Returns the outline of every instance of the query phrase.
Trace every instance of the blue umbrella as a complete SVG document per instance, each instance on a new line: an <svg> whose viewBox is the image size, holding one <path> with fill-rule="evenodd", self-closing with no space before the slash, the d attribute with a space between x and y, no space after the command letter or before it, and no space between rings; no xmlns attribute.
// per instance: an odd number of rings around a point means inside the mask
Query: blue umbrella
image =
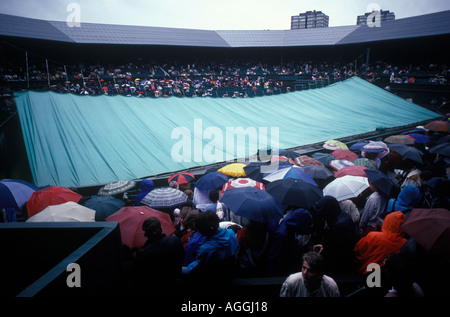
<svg viewBox="0 0 450 317"><path fill-rule="evenodd" d="M216 189L224 185L228 181L230 177L220 172L215 171L217 172L210 172L199 178L195 185L195 187L201 190Z"/></svg>
<svg viewBox="0 0 450 317"><path fill-rule="evenodd" d="M263 190L251 187L244 187L240 188L231 188L227 190L221 198L221 202L225 203L230 210L236 215L255 221L262 223L267 223L279 220L283 215L283 209L281 204L270 194Z"/></svg>
<svg viewBox="0 0 450 317"><path fill-rule="evenodd" d="M0 181L0 208L10 208L21 209L31 196L33 192L37 191L39 189L32 184L25 181L12 179L4 179Z"/></svg>
<svg viewBox="0 0 450 317"><path fill-rule="evenodd" d="M266 185L266 191L270 194L282 204L285 206L294 206L304 208L311 208L319 199L323 197L322 190L315 186L302 180L289 178L287 179L277 180Z"/></svg>
<svg viewBox="0 0 450 317"><path fill-rule="evenodd" d="M387 196L392 197L396 197L398 193L398 188L392 180L386 175L380 171L378 170L370 169L366 169L363 171L365 171L370 183L376 187L382 192L386 194Z"/></svg>
<svg viewBox="0 0 450 317"><path fill-rule="evenodd" d="M331 161L336 159L335 157L330 154L326 153L319 152L312 154L312 157L316 159L322 163L325 165L323 166L329 166L329 164Z"/></svg>
<svg viewBox="0 0 450 317"><path fill-rule="evenodd" d="M125 206L125 202L122 200L113 197L109 195L104 196L94 196L82 203L86 207L87 207L96 211L95 216L95 221L105 221L105 217L106 218L116 212L120 209Z"/></svg>
<svg viewBox="0 0 450 317"><path fill-rule="evenodd" d="M305 181L313 185L317 186L317 184L313 179L312 177L308 175L305 171L300 168L302 167L294 166L290 166L292 167L283 168L276 171L264 177L263 179L270 182L281 179L291 178L304 180Z"/></svg>
<svg viewBox="0 0 450 317"><path fill-rule="evenodd" d="M415 143L426 143L430 142L430 139L426 136L422 134L414 133L409 133L411 134L406 134L411 137L415 140Z"/></svg>

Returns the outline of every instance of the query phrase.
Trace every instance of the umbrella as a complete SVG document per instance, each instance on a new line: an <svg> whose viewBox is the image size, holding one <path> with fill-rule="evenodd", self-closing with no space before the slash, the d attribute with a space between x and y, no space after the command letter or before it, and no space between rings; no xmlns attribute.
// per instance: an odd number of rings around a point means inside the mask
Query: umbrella
<svg viewBox="0 0 450 317"><path fill-rule="evenodd" d="M334 170L338 171L343 168L346 167L355 165L354 164L354 163L348 160L332 160L331 162L330 160L329 166L333 168Z"/></svg>
<svg viewBox="0 0 450 317"><path fill-rule="evenodd" d="M218 170L218 172L220 172L226 175L228 175L234 177L245 177L246 175L244 169L244 168L246 165L247 164L239 163L230 163L232 164L228 164Z"/></svg>
<svg viewBox="0 0 450 317"><path fill-rule="evenodd" d="M414 139L414 143L426 143L430 142L430 139L426 136L421 134L415 133L411 133L406 135L409 136L413 138Z"/></svg>
<svg viewBox="0 0 450 317"><path fill-rule="evenodd" d="M384 139L384 141L389 143L396 144L403 144L410 145L414 144L414 139L406 135L393 135Z"/></svg>
<svg viewBox="0 0 450 317"><path fill-rule="evenodd" d="M30 196L30 198L26 204L28 215L30 217L41 211L47 207L53 205L58 205L70 201L78 203L82 197L81 195L72 191L65 187L59 186L53 186L36 191Z"/></svg>
<svg viewBox="0 0 450 317"><path fill-rule="evenodd" d="M334 140L327 140L329 141L325 141L323 146L324 148L329 150L344 149L348 149L347 145L344 143L340 141Z"/></svg>
<svg viewBox="0 0 450 317"><path fill-rule="evenodd" d="M442 132L447 133L449 132L449 128L447 126L444 121L440 120L436 120L428 123L425 125L424 126L425 129L430 130L436 132Z"/></svg>
<svg viewBox="0 0 450 317"><path fill-rule="evenodd" d="M439 208L437 209L412 209L410 213L400 228L402 229L418 243L429 252L433 254L442 256L447 259L450 255L450 210Z"/></svg>
<svg viewBox="0 0 450 317"><path fill-rule="evenodd" d="M442 143L440 144L439 144L430 148L429 151L431 153L440 154L445 156L450 157L450 143Z"/></svg>
<svg viewBox="0 0 450 317"><path fill-rule="evenodd" d="M323 166L313 165L307 165L299 167L311 177L316 180L317 179L327 179L334 176L332 172L329 169L322 165Z"/></svg>
<svg viewBox="0 0 450 317"><path fill-rule="evenodd" d="M419 150L413 147L407 145L399 144L393 144L389 145L390 149L400 154L402 157L410 159L421 164L423 164L422 156L422 152Z"/></svg>
<svg viewBox="0 0 450 317"><path fill-rule="evenodd" d="M342 201L347 199L354 198L361 194L365 190L369 187L368 177L347 175L342 177L337 178L328 184L323 190L323 195L325 196L329 195L335 197L338 201Z"/></svg>
<svg viewBox="0 0 450 317"><path fill-rule="evenodd" d="M361 151L367 153L376 153L380 155L380 154L385 152L388 151L388 147L387 144L381 141L369 141L369 143L362 147Z"/></svg>
<svg viewBox="0 0 450 317"><path fill-rule="evenodd" d="M114 213L120 209L125 206L125 201L121 200L108 195L109 196L94 196L83 202L82 205L96 211L95 216L95 221L104 221L106 217L107 217Z"/></svg>
<svg viewBox="0 0 450 317"><path fill-rule="evenodd" d="M264 190L266 186L262 183L249 178L236 178L238 179L233 179L228 181L227 183L223 185L222 189L222 193L231 188L235 188L250 187L258 188Z"/></svg>
<svg viewBox="0 0 450 317"><path fill-rule="evenodd" d="M195 179L195 177L192 173L188 172L180 172L173 175L168 179L168 183L170 183L172 181L176 181L179 185L183 184L187 184L191 182L191 181Z"/></svg>
<svg viewBox="0 0 450 317"><path fill-rule="evenodd" d="M234 213L232 214L262 223L268 223L272 221L278 221L283 215L283 210L281 205L274 197L264 190L250 187L246 187L242 188L232 188L226 191L222 197L221 202L225 203L229 209Z"/></svg>
<svg viewBox="0 0 450 317"><path fill-rule="evenodd" d="M337 159L342 160L354 161L354 160L358 159L358 155L351 151L352 150L344 149L336 149L338 150L334 150L331 154L332 155Z"/></svg>
<svg viewBox="0 0 450 317"><path fill-rule="evenodd" d="M319 199L323 197L322 191L318 187L299 179L287 178L289 179L285 179L277 180L271 183L267 184L266 191L279 201L282 204L286 206L295 206L301 208L309 208L313 206Z"/></svg>
<svg viewBox="0 0 450 317"><path fill-rule="evenodd" d="M188 202L189 198L185 193L180 190L174 188L168 187L161 187L163 188L158 188L151 191L141 200L141 204L143 204L155 209L164 208L174 208Z"/></svg>
<svg viewBox="0 0 450 317"><path fill-rule="evenodd" d="M325 166L329 166L329 164L331 161L336 159L335 157L330 154L326 153L317 152L312 155L312 157L319 161Z"/></svg>
<svg viewBox="0 0 450 317"><path fill-rule="evenodd" d="M361 151L363 146L367 145L370 142L368 141L362 140L364 141L359 141L350 146L349 149L353 151Z"/></svg>
<svg viewBox="0 0 450 317"><path fill-rule="evenodd" d="M26 203L34 192L38 190L38 188L32 184L25 181L20 180L8 179L4 179L0 181L0 208L12 208L21 209Z"/></svg>
<svg viewBox="0 0 450 317"><path fill-rule="evenodd" d="M132 249L135 248L142 248L147 240L142 229L142 224L148 217L155 217L161 222L162 232L168 236L172 235L175 231L175 228L168 214L145 206L128 206L122 208L104 220L109 221L115 221L119 222L120 231L123 245L127 246Z"/></svg>
<svg viewBox="0 0 450 317"><path fill-rule="evenodd" d="M118 181L116 182L110 183L105 185L99 190L98 195L113 195L123 193L132 188L136 186L137 183L134 181Z"/></svg>
<svg viewBox="0 0 450 317"><path fill-rule="evenodd" d="M370 169L366 169L365 171L369 180L371 184L378 188L381 192L385 193L388 196L396 197L398 193L398 189L394 182L385 174L378 170Z"/></svg>
<svg viewBox="0 0 450 317"><path fill-rule="evenodd" d="M377 169L373 162L370 160L366 158L359 158L353 161L354 165L362 166L373 169Z"/></svg>
<svg viewBox="0 0 450 317"><path fill-rule="evenodd" d="M275 181L276 180L288 178L301 179L313 185L318 186L315 182L306 172L301 169L301 167L295 166L290 166L292 167L288 167L280 169L264 177L263 179L269 182Z"/></svg>
<svg viewBox="0 0 450 317"><path fill-rule="evenodd" d="M56 205L51 205L42 210L26 220L26 222L95 222L95 210L86 207L72 201L69 201L64 203Z"/></svg>
<svg viewBox="0 0 450 317"><path fill-rule="evenodd" d="M319 160L315 158L306 155L302 155L300 156L295 158L294 160L296 165L301 166L311 165L324 166L324 164Z"/></svg>
<svg viewBox="0 0 450 317"><path fill-rule="evenodd" d="M288 150L280 149L279 151L279 155L282 156L284 156L291 159L294 159L300 155L296 152L292 150Z"/></svg>
<svg viewBox="0 0 450 317"><path fill-rule="evenodd" d="M261 168L261 166L268 169L271 164L266 162L250 162L247 166L243 167L247 177L255 180L261 182L263 181L263 174Z"/></svg>
<svg viewBox="0 0 450 317"><path fill-rule="evenodd" d="M342 177L346 175L359 176L363 177L367 177L367 175L365 172L366 167L364 166L354 165L352 166L348 166L341 169L334 174L335 177L337 178Z"/></svg>
<svg viewBox="0 0 450 317"><path fill-rule="evenodd" d="M279 156L273 155L271 158L271 163L275 163L276 162L280 165L292 165L294 164L294 160L289 158L285 156Z"/></svg>
<svg viewBox="0 0 450 317"><path fill-rule="evenodd" d="M195 187L201 190L217 189L217 188L221 187L229 180L229 176L226 175L220 172L215 171L217 172L211 172L204 175L199 178L195 184Z"/></svg>

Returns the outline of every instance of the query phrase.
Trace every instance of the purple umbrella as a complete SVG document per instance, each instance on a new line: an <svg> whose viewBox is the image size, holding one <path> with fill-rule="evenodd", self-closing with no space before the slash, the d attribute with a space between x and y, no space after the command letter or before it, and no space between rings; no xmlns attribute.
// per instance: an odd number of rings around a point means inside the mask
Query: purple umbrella
<svg viewBox="0 0 450 317"><path fill-rule="evenodd" d="M8 179L4 179L0 181L0 208L12 208L21 209L24 205L29 199L33 192L37 191L39 189L34 185L25 181L20 180Z"/></svg>

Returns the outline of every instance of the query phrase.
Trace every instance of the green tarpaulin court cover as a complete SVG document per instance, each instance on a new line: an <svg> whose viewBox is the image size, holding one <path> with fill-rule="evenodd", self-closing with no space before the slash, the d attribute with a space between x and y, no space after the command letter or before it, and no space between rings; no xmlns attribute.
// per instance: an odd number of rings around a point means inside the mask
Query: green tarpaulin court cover
<svg viewBox="0 0 450 317"><path fill-rule="evenodd" d="M81 186L97 185L122 180L130 180L214 163L255 154L257 149L276 148L286 149L372 131L378 128L387 128L415 123L439 117L440 115L403 99L357 77L323 88L271 96L248 98L230 98L196 97L140 98L132 96L79 95L29 91L16 93L15 97L33 178L36 185Z"/></svg>

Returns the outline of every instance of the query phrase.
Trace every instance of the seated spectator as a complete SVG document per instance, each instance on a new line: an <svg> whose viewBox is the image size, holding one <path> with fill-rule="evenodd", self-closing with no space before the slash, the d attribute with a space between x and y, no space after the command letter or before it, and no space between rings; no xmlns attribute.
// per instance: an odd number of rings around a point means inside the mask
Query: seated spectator
<svg viewBox="0 0 450 317"><path fill-rule="evenodd" d="M318 253L314 251L311 251L303 255L302 260L303 263L300 272L289 275L282 285L280 293L280 297L340 297L339 288L335 281L330 277L324 274L325 267L324 258Z"/></svg>
<svg viewBox="0 0 450 317"><path fill-rule="evenodd" d="M359 224L360 217L360 213L356 205L352 200L348 199L341 201L339 203L340 208L351 216L353 223L355 223L355 225Z"/></svg>
<svg viewBox="0 0 450 317"><path fill-rule="evenodd" d="M152 180L148 179L145 179L140 182L140 193L135 196L134 200L134 204L135 206L139 206L142 199L154 188L154 184Z"/></svg>
<svg viewBox="0 0 450 317"><path fill-rule="evenodd" d="M350 273L354 271L354 256L353 251L356 240L355 226L349 214L341 210L339 203L333 196L324 196L314 206L315 214L323 220L325 224L320 235L316 237L314 242L319 249L325 260L326 268L326 272L333 273Z"/></svg>
<svg viewBox="0 0 450 317"><path fill-rule="evenodd" d="M212 202L213 203L207 205L204 209L204 211L211 211L215 212L218 216L219 217L219 221L230 221L230 215L229 210L225 204L223 203L218 201L219 199L219 192L215 190L211 190L209 194L209 198Z"/></svg>
<svg viewBox="0 0 450 317"><path fill-rule="evenodd" d="M402 247L406 242L403 230L399 228L406 218L404 214L400 211L396 211L387 215L382 224L381 232L375 231L369 233L357 242L354 249L355 255L358 262L358 267L357 269L358 273L363 274L367 273L367 265L371 263L378 263L382 268L384 265L384 260L391 254L399 253Z"/></svg>
<svg viewBox="0 0 450 317"><path fill-rule="evenodd" d="M309 242L309 238L313 228L313 220L311 214L305 209L298 209L289 213L282 221L279 225L271 229L268 253L268 273L272 276L279 276L291 274L297 271L301 264L301 257L307 250L307 245ZM300 235L303 239L299 239Z"/></svg>
<svg viewBox="0 0 450 317"><path fill-rule="evenodd" d="M237 262L241 275L248 276L258 276L265 275L267 271L267 254L268 238L267 223L261 223L249 220L248 224L241 229L236 233L236 237L239 244L239 249Z"/></svg>
<svg viewBox="0 0 450 317"><path fill-rule="evenodd" d="M376 230L377 226L378 218L381 215L385 212L387 206L388 198L385 194L378 190L378 188L369 182L372 193L368 198L366 202L363 210L361 214L359 225L359 234L363 236L372 231Z"/></svg>
<svg viewBox="0 0 450 317"><path fill-rule="evenodd" d="M386 211L388 213L396 211L400 211L405 212L405 216L412 209L418 207L420 200L420 191L418 187L411 185L407 185L402 188L397 198L393 198L389 199Z"/></svg>
<svg viewBox="0 0 450 317"><path fill-rule="evenodd" d="M144 221L142 228L147 239L148 239L141 251L137 253L136 258L131 268L131 280L137 290L156 295L169 295L173 290L176 278L181 276L182 263L185 255L182 245L179 238L175 236L167 236L163 234L160 221L154 217L150 217Z"/></svg>
<svg viewBox="0 0 450 317"><path fill-rule="evenodd" d="M175 226L175 235L180 238L183 248L186 248L191 236L195 231L195 227L194 225L196 216L198 215L198 211L187 206L183 206L180 212L180 219Z"/></svg>
<svg viewBox="0 0 450 317"><path fill-rule="evenodd" d="M440 177L434 177L423 184L424 192L424 198L422 204L423 208L441 208L450 209L450 198L448 193L450 192L450 180Z"/></svg>
<svg viewBox="0 0 450 317"><path fill-rule="evenodd" d="M200 275L214 277L220 272L222 272L221 268L234 264L234 259L239 246L234 232L229 229L223 229L219 227L219 220L215 212L209 211L205 211L198 214L196 218L195 225L196 230L202 235L206 237L203 244L198 247L196 256L194 261L183 267L183 274L198 276Z"/></svg>

